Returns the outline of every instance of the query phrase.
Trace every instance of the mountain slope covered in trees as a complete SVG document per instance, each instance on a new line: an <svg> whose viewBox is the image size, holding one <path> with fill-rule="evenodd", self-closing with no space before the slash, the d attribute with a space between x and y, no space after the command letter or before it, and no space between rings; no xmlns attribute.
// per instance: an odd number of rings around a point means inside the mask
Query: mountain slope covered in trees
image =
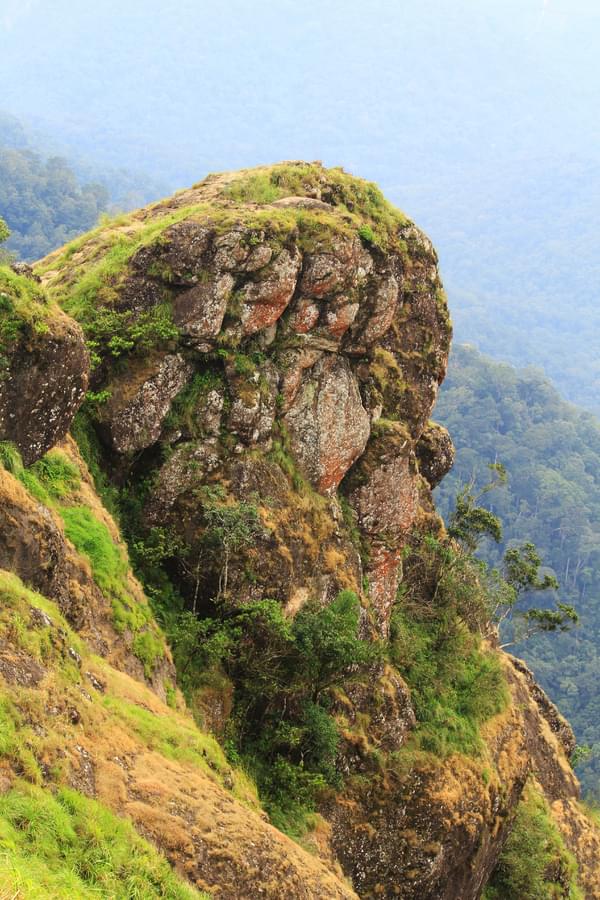
<svg viewBox="0 0 600 900"><path fill-rule="evenodd" d="M16 118L0 113L0 215L6 220L11 232L6 249L24 260L35 260L94 226L102 212L135 207L160 194L160 189L155 181L106 167L102 170L66 159L59 151L60 145L46 137L29 133Z"/></svg>
<svg viewBox="0 0 600 900"><path fill-rule="evenodd" d="M480 486L489 480L488 464L501 461L508 473L507 484L482 497L481 502L501 518L504 527L503 544L486 543L482 553L491 564L497 565L505 548L526 541L535 542L548 569L560 582L560 599L573 604L580 614L580 627L568 633L536 637L517 645L515 651L531 665L538 679L574 727L579 743L593 747L591 756L580 764L580 775L587 793L600 795L600 700L597 687L600 675L600 423L593 416L564 401L543 374L533 368L517 370L508 365L491 361L472 347L462 345L454 348L448 375L436 407L436 418L449 428L457 449L455 466L437 490L437 504L447 517L459 487L472 479Z"/></svg>

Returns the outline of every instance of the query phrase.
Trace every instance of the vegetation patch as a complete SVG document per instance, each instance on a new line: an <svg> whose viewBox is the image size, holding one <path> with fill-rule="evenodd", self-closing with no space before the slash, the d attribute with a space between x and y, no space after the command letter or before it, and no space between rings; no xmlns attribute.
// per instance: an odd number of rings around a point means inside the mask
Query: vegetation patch
<svg viewBox="0 0 600 900"><path fill-rule="evenodd" d="M248 172L233 180L223 191L226 196L239 203L269 204L281 198L292 196L316 197L331 205L355 224L354 231L365 243L385 247L397 239L396 233L399 227L407 223L407 218L386 199L376 184L350 175L341 168L324 169L321 165L300 163L283 163L278 165Z"/></svg>
<svg viewBox="0 0 600 900"><path fill-rule="evenodd" d="M334 688L360 677L381 655L381 647L359 637L359 603L355 594L345 590L327 607L307 603L291 622L284 616L280 603L272 600L253 601L237 609L225 604L217 608L217 617L205 620L184 612L171 638L183 690L189 695L204 684L207 673L221 673L234 685L233 710L226 735L228 748L233 760L242 762L257 781L261 797L275 825L293 835L303 831L306 818L314 811L317 795L323 788L342 784L336 764L339 736L331 705Z"/></svg>
<svg viewBox="0 0 600 900"><path fill-rule="evenodd" d="M484 900L583 900L584 895L577 885L577 862L565 846L564 841L552 819L548 804L534 785L528 784L518 808L516 818L499 860L484 893Z"/></svg>
<svg viewBox="0 0 600 900"><path fill-rule="evenodd" d="M34 900L70 896L86 900L102 896L122 900L161 898L168 900L199 900L207 897L181 881L158 851L138 835L130 824L116 816L101 804L67 788L59 789L55 795L22 781L0 796L0 883L16 897L21 896Z"/></svg>
<svg viewBox="0 0 600 900"><path fill-rule="evenodd" d="M393 614L391 646L392 659L410 687L418 725L411 741L417 748L443 758L457 752L479 757L483 751L483 744L479 734L480 725L506 707L508 700L506 683L497 654L482 649L480 639L457 621L449 625L446 615L437 615L430 610L404 609L401 602Z"/></svg>
<svg viewBox="0 0 600 900"><path fill-rule="evenodd" d="M53 309L46 296L35 282L14 272L7 265L0 265L0 379L8 364L7 354L11 346L26 336L44 336L49 330L48 320L52 317Z"/></svg>
<svg viewBox="0 0 600 900"><path fill-rule="evenodd" d="M55 450L49 452L41 459L28 468L24 467L20 453L13 444L6 442L0 442L0 465L16 477L33 497L48 506L55 505L55 501L62 500L78 489L82 475L77 467L61 451Z"/></svg>

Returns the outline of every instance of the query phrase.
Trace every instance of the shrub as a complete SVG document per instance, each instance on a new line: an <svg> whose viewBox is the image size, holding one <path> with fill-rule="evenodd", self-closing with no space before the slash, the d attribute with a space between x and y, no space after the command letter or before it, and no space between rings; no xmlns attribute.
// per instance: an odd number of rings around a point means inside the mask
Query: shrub
<svg viewBox="0 0 600 900"><path fill-rule="evenodd" d="M182 685L188 694L201 687L210 671L221 670L234 686L234 707L229 739L233 752L241 757L257 782L266 806L276 823L288 830L293 829L314 807L317 792L327 785L337 786L341 782L335 765L339 738L337 726L329 710L331 689L361 675L381 656L381 647L359 638L359 601L352 592L344 591L327 607L311 604L303 608L292 621L286 618L279 603L271 600L249 602L238 608L218 603L215 618L200 620L190 613L183 614L171 636Z"/></svg>
<svg viewBox="0 0 600 900"><path fill-rule="evenodd" d="M483 751L478 726L503 709L508 701L508 692L497 654L482 649L481 630L486 627L487 605L485 570L478 562L450 542L424 535L414 542L404 567L404 577L391 621L390 653L392 660L410 686L418 724L412 740L418 748L444 757L456 752L478 755Z"/></svg>

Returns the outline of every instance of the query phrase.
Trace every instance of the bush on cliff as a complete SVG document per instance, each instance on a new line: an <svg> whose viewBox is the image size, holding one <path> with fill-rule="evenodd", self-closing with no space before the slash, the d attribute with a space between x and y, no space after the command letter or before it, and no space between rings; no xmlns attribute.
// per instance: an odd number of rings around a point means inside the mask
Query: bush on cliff
<svg viewBox="0 0 600 900"><path fill-rule="evenodd" d="M209 681L213 672L221 670L234 686L234 706L228 734L230 749L241 756L256 778L267 808L278 826L288 829L313 807L317 791L327 785L340 784L335 765L338 743L337 727L330 710L329 690L363 673L382 654L379 646L359 637L359 604L356 595L344 590L328 607L308 603L293 620L286 618L279 603L272 600L250 602L236 609L219 603L216 618L200 619L190 613L183 613L171 637L182 686L189 696Z"/></svg>

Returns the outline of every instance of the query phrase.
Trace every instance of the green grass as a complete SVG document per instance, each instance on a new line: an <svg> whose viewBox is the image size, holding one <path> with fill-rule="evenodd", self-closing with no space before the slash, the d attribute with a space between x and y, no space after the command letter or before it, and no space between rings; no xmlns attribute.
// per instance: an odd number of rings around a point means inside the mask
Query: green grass
<svg viewBox="0 0 600 900"><path fill-rule="evenodd" d="M443 758L457 752L479 757L484 747L479 734L480 725L505 708L508 702L508 691L497 654L481 650L479 638L460 626L450 632L446 631L446 625L425 609L408 615L400 604L393 613L391 653L394 663L409 684L418 724L411 741L412 746Z"/></svg>
<svg viewBox="0 0 600 900"><path fill-rule="evenodd" d="M66 535L80 553L89 561L96 584L111 601L115 629L121 633L129 630L133 635L132 651L142 663L147 677L151 677L152 673L164 655L164 643L161 636L155 629L150 608L147 604L139 602L130 593L127 585L128 561L123 551L113 540L108 528L94 516L87 507L60 507L60 513L64 522Z"/></svg>
<svg viewBox="0 0 600 900"><path fill-rule="evenodd" d="M484 900L567 900L583 900L584 896L577 884L577 864L573 856L566 848L563 839L552 819L547 802L530 784L526 789L519 805L514 825L484 894Z"/></svg>
<svg viewBox="0 0 600 900"><path fill-rule="evenodd" d="M29 900L50 900L69 897L93 900L104 897L114 900L151 900L158 897L167 900L198 900L208 897L181 881L170 868L165 858L147 842L138 836L130 824L111 813L105 806L65 787L54 795L37 787L19 781L10 791L0 796L0 885Z"/></svg>
<svg viewBox="0 0 600 900"><path fill-rule="evenodd" d="M54 499L62 499L79 488L81 481L81 474L78 468L61 452L57 450L52 450L41 459L32 465L28 471L34 476L38 483L49 496Z"/></svg>
<svg viewBox="0 0 600 900"><path fill-rule="evenodd" d="M107 696L103 700L104 706L138 736L148 748L159 753L167 758L196 766L222 784L226 781L234 796L242 802L253 807L258 806L256 788L251 779L244 771L230 766L220 745L212 735L203 732L183 719L157 715L139 706L119 698Z"/></svg>
<svg viewBox="0 0 600 900"><path fill-rule="evenodd" d="M273 182L272 176L267 173L258 173L235 181L225 189L225 194L236 202L265 204L271 203L284 195L283 190Z"/></svg>
<svg viewBox="0 0 600 900"><path fill-rule="evenodd" d="M355 231L365 243L384 247L394 242L397 229L408 221L402 212L388 202L376 184L355 177L338 168L324 169L321 165L298 163L283 163L267 169L249 173L237 179L227 186L224 192L227 197L241 203L268 204L287 196L306 196L318 193L355 224Z"/></svg>
<svg viewBox="0 0 600 900"><path fill-rule="evenodd" d="M41 334L47 333L48 328L47 321L53 312L46 296L37 284L24 276L18 275L7 266L0 265L0 352L26 332Z"/></svg>
<svg viewBox="0 0 600 900"><path fill-rule="evenodd" d="M21 716L8 697L0 695L0 758L7 758L28 781L37 784L41 783L41 773L36 759L26 742L27 730L23 728Z"/></svg>
<svg viewBox="0 0 600 900"><path fill-rule="evenodd" d="M48 506L54 505L54 501L65 498L79 487L81 479L81 475L77 467L61 452L57 450L50 451L41 459L28 468L24 467L20 454L14 445L7 442L0 442L0 465L16 477L36 500Z"/></svg>
<svg viewBox="0 0 600 900"><path fill-rule="evenodd" d="M146 630L135 635L132 645L132 650L134 654L143 664L146 677L151 678L158 662L164 657L165 653L164 643L161 638L152 631Z"/></svg>
<svg viewBox="0 0 600 900"><path fill-rule="evenodd" d="M111 597L122 598L127 592L125 582L128 566L123 552L114 542L106 525L98 520L88 508L77 506L61 508L61 515L64 522L66 535L80 553L87 558L91 566L94 579L101 590Z"/></svg>

